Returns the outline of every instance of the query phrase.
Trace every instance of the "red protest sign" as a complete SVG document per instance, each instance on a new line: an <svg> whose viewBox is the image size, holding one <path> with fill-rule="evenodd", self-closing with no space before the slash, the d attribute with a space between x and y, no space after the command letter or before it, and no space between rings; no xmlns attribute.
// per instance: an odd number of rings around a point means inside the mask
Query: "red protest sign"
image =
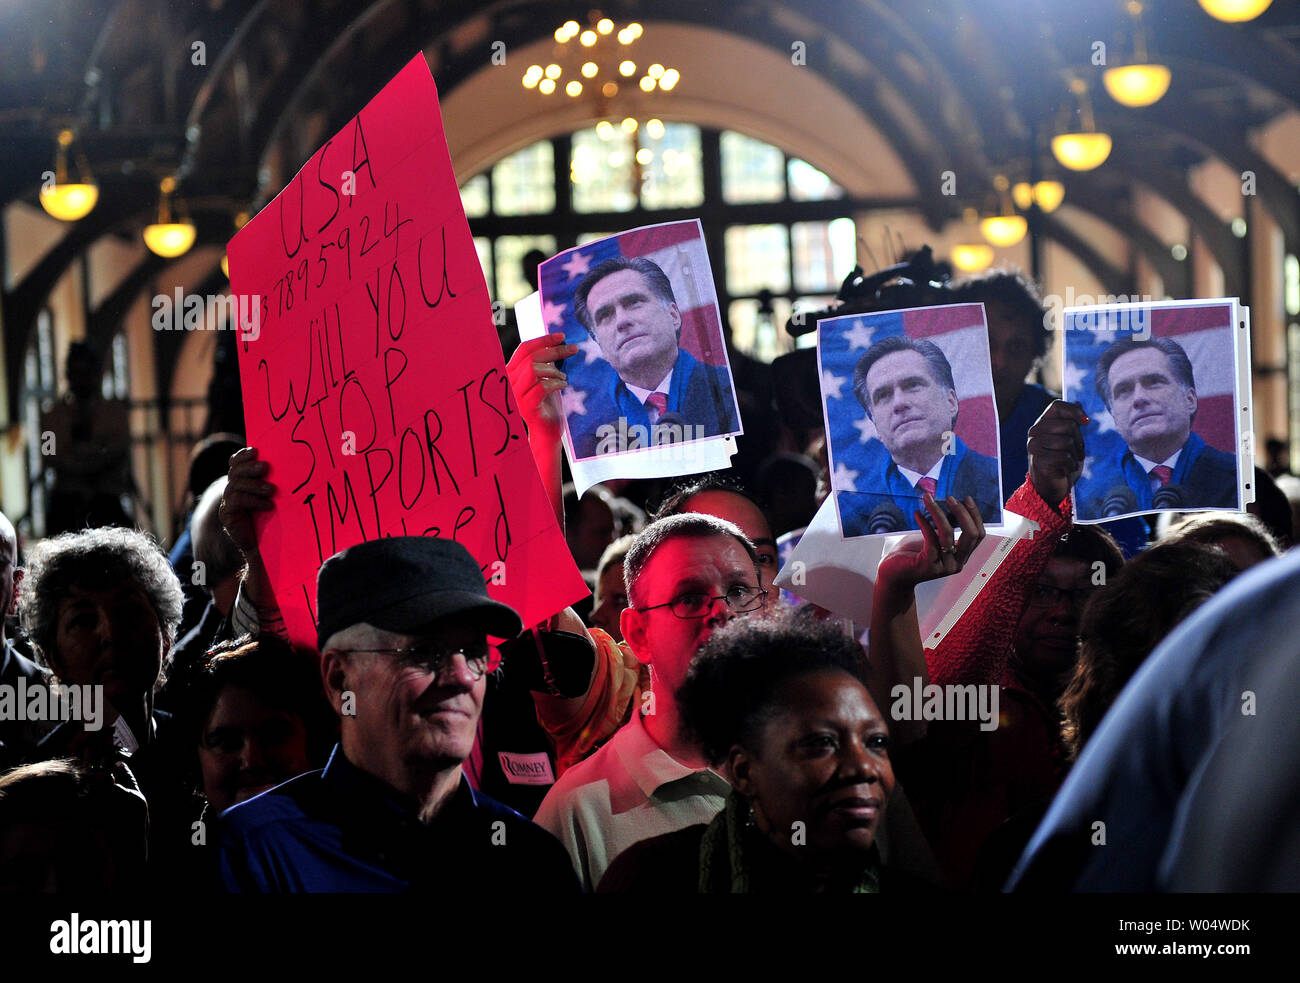
<svg viewBox="0 0 1300 983"><path fill-rule="evenodd" d="M518 609L526 624L541 621L587 593L541 485L510 389L485 283L467 223L444 135L434 81L423 56L417 55L357 116L319 150L279 195L241 230L227 247L233 293L251 314L241 328L238 345L248 441L272 467L268 478L277 485L276 508L261 530L261 550L294 642L315 645L315 574L328 556L355 543L392 535L431 535L458 540L479 560L492 597Z"/></svg>

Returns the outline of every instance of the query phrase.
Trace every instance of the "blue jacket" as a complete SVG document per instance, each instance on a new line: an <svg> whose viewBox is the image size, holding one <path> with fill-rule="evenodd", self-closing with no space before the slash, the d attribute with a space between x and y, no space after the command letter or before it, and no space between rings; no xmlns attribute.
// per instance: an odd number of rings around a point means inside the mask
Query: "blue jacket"
<svg viewBox="0 0 1300 983"><path fill-rule="evenodd" d="M715 436L739 430L730 377L725 367L703 364L682 348L674 366L669 386L666 413L676 416L680 424L703 427L701 436ZM570 414L568 420L576 456L580 459L596 456L598 449L608 450L614 441L608 441L601 447L605 434L600 433L600 427L607 426L618 432L620 418L626 421L625 430L634 434L633 427L650 428L649 412L608 363L602 361L584 369L582 382L586 384L585 415ZM642 437L641 446L648 446L649 440Z"/></svg>
<svg viewBox="0 0 1300 983"><path fill-rule="evenodd" d="M1178 486L1183 492L1182 508L1218 508L1233 509L1238 507L1237 457L1210 447L1193 431L1183 447L1169 484ZM1078 483L1076 492L1080 519L1102 518L1106 501L1118 486L1128 486L1136 500L1136 508L1126 508L1125 512L1153 510L1153 494L1148 476L1126 445L1120 454L1094 462L1094 470L1089 478Z"/></svg>
<svg viewBox="0 0 1300 983"><path fill-rule="evenodd" d="M224 830L220 851L221 877L232 893L365 893L438 892L444 895L575 894L581 891L567 853L554 837L513 810L472 789L465 779L431 824L418 821L418 808L384 783L350 764L337 745L324 771L309 772L226 810L222 815Z"/></svg>
<svg viewBox="0 0 1300 983"><path fill-rule="evenodd" d="M918 509L924 512L922 493L908 482L881 441L874 437L862 449L862 453L853 457L852 468L859 471L857 486L870 491L837 492L842 531L845 536L864 536L872 533L870 517L874 509L891 504L901 512L904 522L900 527L894 514L894 528L876 528L877 532L918 529L911 512ZM1001 522L1001 499L999 495L999 473L997 460L971 451L959 438L955 438L954 453L944 456L935 496L940 501L949 495L963 501L968 496L973 498L985 524Z"/></svg>
<svg viewBox="0 0 1300 983"><path fill-rule="evenodd" d="M1294 658L1300 577L1300 552L1294 551L1245 571L1176 627L1138 668L1084 748L1015 868L1008 889L1058 895L1067 891L1145 893L1179 890L1168 882L1186 845L1185 837L1209 804L1225 815L1224 800L1246 809L1256 790L1250 783L1227 787L1215 782L1215 767L1235 760L1223 756L1232 734L1243 736L1263 718L1243 715L1243 692L1255 689L1281 655ZM1296 747L1260 734L1256 747L1271 748L1279 759L1281 776L1294 764ZM1104 824L1107 846L1097 846L1096 829ZM1255 855L1261 864L1269 863L1268 852ZM1294 814L1277 826L1294 825Z"/></svg>

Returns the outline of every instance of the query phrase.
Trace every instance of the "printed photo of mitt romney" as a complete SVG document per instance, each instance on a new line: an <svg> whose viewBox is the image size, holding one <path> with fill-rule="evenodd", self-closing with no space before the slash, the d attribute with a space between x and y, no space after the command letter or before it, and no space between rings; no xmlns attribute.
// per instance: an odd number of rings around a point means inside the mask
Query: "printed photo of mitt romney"
<svg viewBox="0 0 1300 983"><path fill-rule="evenodd" d="M1066 309L1062 312L1065 362L1063 386L1065 400L1081 403L1091 421L1083 430L1086 455L1081 476L1074 489L1076 522L1091 522L1158 511L1237 510L1242 509L1239 458L1235 301L1173 302Z"/></svg>
<svg viewBox="0 0 1300 983"><path fill-rule="evenodd" d="M580 351L560 364L568 380L561 399L575 461L742 432L710 267L699 221L691 220L636 229L574 248L545 261L539 268L543 318L549 330L564 330L566 343L577 345Z"/></svg>
<svg viewBox="0 0 1300 983"><path fill-rule="evenodd" d="M950 496L965 504L972 499L986 526L1001 523L1000 447L985 316L982 304L964 304L837 317L818 321L818 356L833 488L842 535L846 538L920 529L915 513L926 515L925 494L930 493L942 509Z"/></svg>

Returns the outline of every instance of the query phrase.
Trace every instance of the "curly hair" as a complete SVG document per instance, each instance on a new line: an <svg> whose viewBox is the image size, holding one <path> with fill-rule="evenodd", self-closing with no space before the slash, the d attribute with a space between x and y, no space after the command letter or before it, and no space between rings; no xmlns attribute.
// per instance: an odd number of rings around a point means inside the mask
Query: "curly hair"
<svg viewBox="0 0 1300 983"><path fill-rule="evenodd" d="M841 625L817 620L805 612L783 610L770 615L738 618L716 631L697 655L676 695L684 738L700 748L711 764L723 762L733 744L757 748L764 725L780 712L782 686L793 678L820 671L839 669L866 685L866 659L861 645L845 634Z"/></svg>
<svg viewBox="0 0 1300 983"><path fill-rule="evenodd" d="M1091 599L1080 618L1081 649L1072 677L1058 703L1064 718L1061 735L1072 758L1078 755L1128 681L1158 644L1183 620L1239 573L1222 549L1197 542L1160 543L1130 560L1106 587Z"/></svg>
<svg viewBox="0 0 1300 983"><path fill-rule="evenodd" d="M29 554L20 600L21 622L46 665L55 668L50 661L56 650L59 608L71 589L102 590L134 582L144 591L157 617L168 649L173 644L182 613L183 596L180 584L161 549L151 537L139 531L115 527L105 527L65 533L38 543Z"/></svg>
<svg viewBox="0 0 1300 983"><path fill-rule="evenodd" d="M997 304L1007 309L1030 337L1035 359L1043 357L1050 343L1053 333L1046 320L1046 312L1039 292L1033 280L1020 271L1012 268L998 268L950 284L951 298L946 303L972 303Z"/></svg>

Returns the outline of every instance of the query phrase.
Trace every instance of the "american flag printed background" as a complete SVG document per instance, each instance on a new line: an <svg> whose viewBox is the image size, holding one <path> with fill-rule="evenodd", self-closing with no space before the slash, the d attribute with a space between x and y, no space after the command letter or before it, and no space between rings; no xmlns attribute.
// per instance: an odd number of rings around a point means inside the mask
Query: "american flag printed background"
<svg viewBox="0 0 1300 983"><path fill-rule="evenodd" d="M984 311L982 304L963 304L837 317L818 321L819 368L834 491L887 492L881 476L867 473L858 463L864 445L878 433L852 389L854 370L859 359L874 342L894 334L929 340L943 351L952 369L959 405L955 434L973 451L996 459L999 454L999 435Z"/></svg>
<svg viewBox="0 0 1300 983"><path fill-rule="evenodd" d="M682 317L680 346L702 363L725 367L731 376L711 269L699 220L689 220L638 228L567 250L539 265L539 281L543 318L548 332L564 331L567 343L579 345L581 352L559 364L569 381L562 393L567 428L576 416L587 414L587 394L608 378L609 369L596 342L573 314L574 293L586 274L599 263L618 256L647 258L661 267L669 279ZM734 386L725 397L735 402ZM734 417L740 420L738 407Z"/></svg>
<svg viewBox="0 0 1300 983"><path fill-rule="evenodd" d="M1091 422L1083 427L1086 457L1079 483L1081 495L1086 491L1095 460L1106 460L1123 452L1124 443L1095 386L1096 365L1105 348L1126 337L1170 337L1182 346L1192 364L1198 408L1192 428L1212 448L1236 455L1237 451L1235 407L1236 391L1236 364L1232 300L1180 306L1134 305L1065 309L1062 313L1064 336L1063 399L1081 403Z"/></svg>

